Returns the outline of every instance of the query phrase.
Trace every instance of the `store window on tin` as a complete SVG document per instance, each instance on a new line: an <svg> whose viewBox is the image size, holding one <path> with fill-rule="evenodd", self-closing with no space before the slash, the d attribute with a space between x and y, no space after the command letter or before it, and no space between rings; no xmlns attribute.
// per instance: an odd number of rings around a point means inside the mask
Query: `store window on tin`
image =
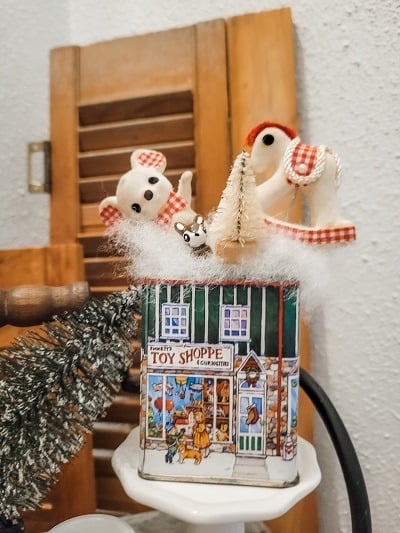
<svg viewBox="0 0 400 533"><path fill-rule="evenodd" d="M222 341L250 341L250 310L249 306L239 305L223 305L221 309L220 336Z"/></svg>
<svg viewBox="0 0 400 533"><path fill-rule="evenodd" d="M162 335L164 338L175 339L187 339L189 336L189 304L172 304L166 303L162 305Z"/></svg>

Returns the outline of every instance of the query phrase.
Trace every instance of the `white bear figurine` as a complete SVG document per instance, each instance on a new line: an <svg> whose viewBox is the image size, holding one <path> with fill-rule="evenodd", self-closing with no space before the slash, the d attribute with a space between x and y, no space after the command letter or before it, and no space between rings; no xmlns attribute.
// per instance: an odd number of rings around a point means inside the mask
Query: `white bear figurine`
<svg viewBox="0 0 400 533"><path fill-rule="evenodd" d="M191 186L192 174L189 170L184 172L180 178L177 192L175 194L171 183L163 173L166 167L166 158L162 153L147 149L138 149L133 152L130 159L132 168L120 178L116 191L116 195L105 198L100 204L99 213L105 225L109 227L122 218L137 221L148 221L152 220L162 225L172 225L177 222L187 224L193 220L195 213L190 207L192 190Z"/></svg>

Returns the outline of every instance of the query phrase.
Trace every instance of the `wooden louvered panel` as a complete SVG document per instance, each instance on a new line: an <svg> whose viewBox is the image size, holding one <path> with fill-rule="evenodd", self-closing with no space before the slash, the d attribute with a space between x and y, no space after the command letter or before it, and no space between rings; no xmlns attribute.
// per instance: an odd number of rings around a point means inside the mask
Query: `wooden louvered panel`
<svg viewBox="0 0 400 533"><path fill-rule="evenodd" d="M127 286L129 283L124 272L125 260L121 257L89 257L91 258L84 258L85 278L91 286L108 286L123 285Z"/></svg>
<svg viewBox="0 0 400 533"><path fill-rule="evenodd" d="M129 160L110 172L102 166L99 172L78 174L77 159L92 152L126 149L147 145L160 148L166 143L187 142L189 129L194 126L195 133L190 139L196 139L196 165L184 161L174 169L195 169L202 184L196 191L196 208L202 213L207 213L210 207L215 207L217 196L222 190L230 163L228 134L225 24L223 20L215 20L188 27L147 35L143 35L81 47L69 47L56 49L51 52L51 118L53 154L53 186L51 210L51 242L71 242L82 232L80 210L81 204L95 203L114 192L119 176L129 168ZM172 169L170 153L168 161L168 173ZM144 135L136 144L137 131ZM76 134L81 134L80 142L76 142ZM85 227L86 232L94 229ZM132 134L132 141L126 138Z"/></svg>
<svg viewBox="0 0 400 533"><path fill-rule="evenodd" d="M167 159L167 169L166 174L176 189L182 171L191 170L195 174L194 120L193 113L193 96L191 91L149 95L142 97L80 105L78 109L79 121L79 151L78 155L80 210L80 231L78 239L84 247L85 265L85 275L91 286L92 293L99 297L103 297L119 288L127 287L128 280L123 273L124 263L107 244L108 239L104 237L104 226L98 214L98 206L102 199L115 193L120 176L130 169L130 155L135 148L147 147L162 151ZM193 192L195 188L193 179Z"/></svg>
<svg viewBox="0 0 400 533"><path fill-rule="evenodd" d="M140 147L141 143L139 146L133 146L121 148L115 148L107 150L95 150L88 152L83 152L79 154L79 170L81 178L99 175L119 174L121 175L130 169L130 156L133 150ZM145 147L160 151L165 155L169 168L185 168L194 166L194 142L192 140L169 143L160 143L156 145L147 145Z"/></svg>
<svg viewBox="0 0 400 533"><path fill-rule="evenodd" d="M129 371L129 375L133 383L134 383L136 392L139 392L140 376L140 369L138 368L131 368ZM140 340L138 340L134 342L132 346L133 352L132 357L133 355L133 360L137 362L138 365L140 361L140 354L141 344ZM140 319L139 322L140 324Z"/></svg>
<svg viewBox="0 0 400 533"><path fill-rule="evenodd" d="M194 125L193 110L193 96L189 90L175 93L162 94L79 106L79 141L80 151L78 155L79 173L80 214L81 227L80 238L85 250L85 257L102 257L108 255L104 248L99 253L94 249L96 241L104 233L104 226L98 214L98 205L102 199L115 193L120 176L130 169L130 155L135 148L144 146L162 151L167 159L168 169L165 173L176 189L182 171L191 170L195 174ZM95 271L89 280L93 280L94 285L107 286L109 282L102 283ZM95 265L88 263L87 271L92 273L95 267L98 271L100 262ZM85 239L84 234L91 234L91 239ZM109 263L103 267L109 272ZM195 193L195 177L193 183L193 193Z"/></svg>
<svg viewBox="0 0 400 533"><path fill-rule="evenodd" d="M112 465L112 456L114 450L108 449L98 448L93 449L94 464L95 472L96 477L110 477L114 476L114 471Z"/></svg>
<svg viewBox="0 0 400 533"><path fill-rule="evenodd" d="M120 445L134 427L138 425L140 404L139 395L139 380L140 372L138 367L140 356L140 341L135 341L132 346L132 361L135 366L130 369L129 377L133 378L135 393L120 392L115 398L105 417L94 425L94 447L93 452L97 494L97 502L98 508L115 511L134 512L139 512L146 509L127 498L119 483L114 483L117 482L111 461L114 449Z"/></svg>
<svg viewBox="0 0 400 533"><path fill-rule="evenodd" d="M107 421L114 422L116 421L124 423L137 423L139 418L140 406L140 401L139 394L133 394L117 395L115 398L113 403L108 410L106 417L102 420Z"/></svg>
<svg viewBox="0 0 400 533"><path fill-rule="evenodd" d="M118 255L117 251L113 249L110 243L108 237L104 234L104 230L103 232L84 233L78 235L78 242L82 245L84 252L84 257L102 257L112 255Z"/></svg>
<svg viewBox="0 0 400 533"><path fill-rule="evenodd" d="M82 104L78 106L79 122L81 126L86 126L96 124L129 120L161 115L168 115L180 113L191 113L193 109L193 96L191 91L170 92L161 94L155 94L121 100L113 100L102 102L87 104Z"/></svg>
<svg viewBox="0 0 400 533"><path fill-rule="evenodd" d="M112 450L118 447L127 437L134 427L134 424L124 423L111 423L97 422L94 427L94 439L93 443L95 448L100 449L108 449Z"/></svg>
<svg viewBox="0 0 400 533"><path fill-rule="evenodd" d="M99 215L98 210L99 203L91 203L89 204L82 204L80 209L81 223L81 232L84 233L88 232L91 233L98 232L99 234L104 233L104 225Z"/></svg>
<svg viewBox="0 0 400 533"><path fill-rule="evenodd" d="M162 142L166 139L170 141L179 141L193 138L193 133L194 127L193 116L190 112L185 114L171 115L163 117L154 117L138 120L128 120L120 122L84 127L79 128L80 151L83 152L91 150L130 146L140 144L144 146Z"/></svg>
<svg viewBox="0 0 400 533"><path fill-rule="evenodd" d="M121 174L111 175L88 177L79 180L80 201L84 204L100 202L104 198L115 194L116 188Z"/></svg>

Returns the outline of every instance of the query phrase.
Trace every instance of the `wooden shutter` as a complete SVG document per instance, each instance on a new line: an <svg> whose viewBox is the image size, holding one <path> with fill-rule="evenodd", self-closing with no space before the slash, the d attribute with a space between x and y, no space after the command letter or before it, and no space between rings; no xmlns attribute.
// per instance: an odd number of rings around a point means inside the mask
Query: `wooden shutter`
<svg viewBox="0 0 400 533"><path fill-rule="evenodd" d="M167 157L167 175L175 185L184 170L191 169L194 174L194 206L199 212L206 213L216 201L224 186L230 163L228 132L228 103L226 71L225 24L222 19L186 28L106 42L80 48L70 47L53 50L51 56L51 138L53 153L53 189L51 203L51 242L80 242L84 250L85 277L89 282L94 296L103 297L111 292L125 289L129 281L123 275L117 278L116 273L122 271L123 258L116 256L107 248L103 225L98 215L98 204L105 197L114 193L119 177L130 168L129 157L134 148L146 146L162 151ZM109 510L134 512L144 508L126 497L112 469L110 461L112 453L138 421L139 407L139 394L120 391L105 419L96 423L94 434L94 449L98 508ZM132 354L135 364L130 374L138 375L139 348Z"/></svg>
<svg viewBox="0 0 400 533"><path fill-rule="evenodd" d="M119 39L83 47L69 47L53 50L51 56L51 135L53 159L53 188L51 206L51 240L55 243L80 241L85 249L85 272L94 293L100 297L126 286L126 279L113 275L124 259L114 256L104 249L103 227L97 214L98 201L113 192L119 176L129 168L129 155L134 148L145 145L158 149L166 154L168 172L174 183L182 170L191 168L195 175L195 208L204 215L217 204L225 184L233 158L241 149L243 137L252 126L266 119L281 121L293 127L297 125L294 56L290 9L272 11L213 21L169 31ZM109 460L113 450L137 422L138 396L120 393L106 420L98 423L94 434L96 463L98 507L128 511L141 508L126 498L112 471ZM289 529L294 533L302 531L316 532L316 520L311 524L316 513L300 504L294 522L304 517L305 529ZM305 435L310 438L312 416L301 416ZM274 532L282 531L285 525L273 523ZM307 353L303 353L303 364L307 365Z"/></svg>
<svg viewBox="0 0 400 533"><path fill-rule="evenodd" d="M84 104L78 107L79 127L79 143L80 151L78 156L81 227L79 237L85 251L85 261L86 277L90 283L94 294L103 295L119 289L129 284L125 277L116 278L116 271L120 270L122 258L112 257L108 251L103 238L104 227L98 216L98 205L105 196L114 194L120 176L130 168L130 155L134 147L149 146L163 152L167 159L168 165L166 173L175 186L184 169L191 169L195 174L195 158L193 94L190 90L171 93L161 93L142 97L111 101L98 104Z"/></svg>
<svg viewBox="0 0 400 533"><path fill-rule="evenodd" d="M295 54L293 28L290 9L286 8L272 11L235 17L227 20L227 44L229 63L228 75L230 92L231 127L230 132L233 153L238 153L242 146L243 136L255 125L265 120L276 121L297 129L298 125L295 74ZM314 491L283 516L268 523L271 532L312 533L318 531L317 495ZM313 442L313 407L301 389L299 412L299 434L309 441ZM301 326L300 343L301 364L305 369L310 367L309 330L303 322ZM301 222L302 206L299 198L295 205L291 206L290 217L293 222ZM290 198L280 203L275 209L278 214L289 210Z"/></svg>

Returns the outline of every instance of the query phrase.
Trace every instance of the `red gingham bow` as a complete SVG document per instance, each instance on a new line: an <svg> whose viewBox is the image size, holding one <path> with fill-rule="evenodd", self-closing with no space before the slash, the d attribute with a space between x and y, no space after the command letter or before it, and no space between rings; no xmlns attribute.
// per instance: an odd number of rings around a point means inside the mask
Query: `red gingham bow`
<svg viewBox="0 0 400 533"><path fill-rule="evenodd" d="M187 203L182 197L178 195L173 191L171 191L166 204L163 209L154 220L161 225L169 225L171 221L172 216L177 213L181 211L187 207Z"/></svg>
<svg viewBox="0 0 400 533"><path fill-rule="evenodd" d="M103 221L103 222L106 227L110 227L112 226L122 219L122 215L119 209L109 204L108 204L99 212L100 216Z"/></svg>

